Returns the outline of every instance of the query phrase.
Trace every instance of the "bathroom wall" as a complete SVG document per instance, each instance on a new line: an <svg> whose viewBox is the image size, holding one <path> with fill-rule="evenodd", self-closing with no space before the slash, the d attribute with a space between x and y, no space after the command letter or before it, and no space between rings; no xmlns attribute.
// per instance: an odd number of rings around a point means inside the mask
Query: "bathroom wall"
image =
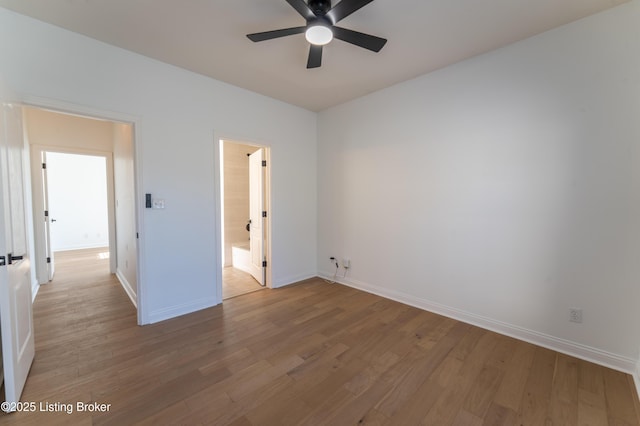
<svg viewBox="0 0 640 426"><path fill-rule="evenodd" d="M224 203L224 266L231 266L232 260L231 247L235 244L249 243L249 233L246 229L249 217L249 163L248 154L258 151L259 147L228 141L223 141L223 169L224 175L223 179Z"/></svg>

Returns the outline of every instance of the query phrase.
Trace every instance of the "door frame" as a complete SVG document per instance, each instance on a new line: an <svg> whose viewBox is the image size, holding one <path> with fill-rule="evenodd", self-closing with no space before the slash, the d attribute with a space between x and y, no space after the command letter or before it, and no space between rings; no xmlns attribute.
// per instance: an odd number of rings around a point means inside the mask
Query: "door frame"
<svg viewBox="0 0 640 426"><path fill-rule="evenodd" d="M136 250L137 265L136 272L136 295L137 321L138 325L145 325L150 323L147 305L144 256L145 251L144 224L144 201L141 195L143 186L142 160L142 148L139 142L143 126L141 117L119 112L109 111L71 103L55 99L26 95L22 95L21 104L25 106L43 109L59 113L75 115L88 118L111 121L130 125L132 130L132 141L134 149L133 156L134 173L135 221L136 231L140 237L137 239ZM33 223L33 209L28 212L30 223Z"/></svg>
<svg viewBox="0 0 640 426"><path fill-rule="evenodd" d="M95 150L39 145L30 145L31 152L32 194L34 212L43 212L44 187L41 179L37 179L41 172L41 160L43 152L47 152L100 157L105 158L106 162L108 225L109 255L110 253L109 265L110 273L115 274L117 269L116 242L115 201L113 157L113 152ZM34 240L37 257L33 263L35 267L38 285L49 283L45 257L43 255L46 251L44 235L46 231L43 220L34 220Z"/></svg>
<svg viewBox="0 0 640 426"><path fill-rule="evenodd" d="M223 287L222 274L224 266L222 262L222 255L224 251L224 194L223 190L224 180L223 158L221 154L224 141L257 147L264 149L264 158L267 163L264 178L264 208L268 213L264 223L265 245L265 255L267 263L265 278L265 287L272 288L272 234L272 203L271 196L272 192L271 183L271 146L261 141L256 141L246 137L237 137L227 134L214 132L214 184L215 212L218 219L215 223L217 239L215 246L216 284L216 304L223 303L222 285Z"/></svg>

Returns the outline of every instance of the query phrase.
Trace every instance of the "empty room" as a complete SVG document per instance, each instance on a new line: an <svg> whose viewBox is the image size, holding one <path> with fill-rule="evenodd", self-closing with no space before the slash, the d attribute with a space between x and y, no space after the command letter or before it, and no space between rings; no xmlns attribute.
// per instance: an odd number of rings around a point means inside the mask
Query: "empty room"
<svg viewBox="0 0 640 426"><path fill-rule="evenodd" d="M2 424L404 425L640 425L640 0L436 1L341 0L139 1L0 0L0 307ZM109 241L98 244L107 257L80 264L60 258L52 279L45 228L60 225L44 206L41 152L95 154L94 139L64 137L62 122L90 123L105 130L107 208ZM233 246L243 248L257 290L232 297L223 284L233 265ZM257 170L259 202L249 207L250 177L226 172L227 141L239 144L238 168ZM79 184L77 204L96 206L93 190ZM239 194L242 189L242 208L229 209ZM47 126L35 116L55 116Z"/></svg>

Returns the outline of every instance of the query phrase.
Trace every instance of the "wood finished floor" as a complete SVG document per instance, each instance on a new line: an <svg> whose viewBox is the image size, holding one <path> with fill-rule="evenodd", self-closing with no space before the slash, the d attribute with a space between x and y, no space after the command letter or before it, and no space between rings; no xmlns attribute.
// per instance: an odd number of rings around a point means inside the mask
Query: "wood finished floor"
<svg viewBox="0 0 640 426"><path fill-rule="evenodd" d="M74 404L74 414L44 412L0 414L0 425L122 425L135 424L288 425L302 424L357 425L639 425L639 403L628 375L363 292L315 279L281 289L255 292L226 301L223 305L150 326L137 327L135 310L114 277L108 274L106 260L88 252L84 259L57 257L58 271L54 282L41 288L34 307L36 355L23 395L23 401ZM76 401L112 404L108 413L76 412Z"/></svg>
<svg viewBox="0 0 640 426"><path fill-rule="evenodd" d="M250 274L233 267L224 267L222 277L223 284L222 288L224 300L241 295L264 289L266 287L261 286Z"/></svg>

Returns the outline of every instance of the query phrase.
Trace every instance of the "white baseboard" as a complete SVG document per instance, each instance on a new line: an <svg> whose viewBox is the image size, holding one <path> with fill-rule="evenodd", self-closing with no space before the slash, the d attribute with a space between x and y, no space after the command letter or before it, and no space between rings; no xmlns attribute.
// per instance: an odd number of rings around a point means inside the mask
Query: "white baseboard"
<svg viewBox="0 0 640 426"><path fill-rule="evenodd" d="M173 306L153 311L148 316L148 321L144 324L151 324L187 314L218 305L220 302L213 298L202 299L196 302L187 303ZM317 277L317 273L309 274L293 276L278 280L272 284L272 288L277 288L296 283L311 278ZM123 281L119 274L116 274L121 281ZM126 287L123 283L126 292Z"/></svg>
<svg viewBox="0 0 640 426"><path fill-rule="evenodd" d="M311 274L307 274L287 277L276 280L273 281L271 287L274 288L278 288L282 287L312 278L319 276L316 272Z"/></svg>
<svg viewBox="0 0 640 426"><path fill-rule="evenodd" d="M368 284L348 278L338 277L335 282L354 288L448 317L486 329L578 358L633 375L637 388L640 383L640 373L637 367L637 360L611 353L575 342L542 333L457 309L404 293ZM333 275L329 273L320 273L321 278L333 279Z"/></svg>
<svg viewBox="0 0 640 426"><path fill-rule="evenodd" d="M38 292L40 287L40 284L36 283L35 285L32 285L32 303L34 303Z"/></svg>
<svg viewBox="0 0 640 426"><path fill-rule="evenodd" d="M215 298L211 297L194 302L191 302L160 309L150 312L148 319L149 320L148 324L152 324L158 322L173 318L215 306L220 303L216 302Z"/></svg>
<svg viewBox="0 0 640 426"><path fill-rule="evenodd" d="M124 276L120 270L118 269L115 274L119 281L120 281L121 285L132 302L133 304L136 308L137 310L137 297L136 293L128 281Z"/></svg>
<svg viewBox="0 0 640 426"><path fill-rule="evenodd" d="M100 248L106 248L108 251L109 241L101 242L87 244L83 244L61 247L57 247L53 250L54 252L63 251L72 251L89 249Z"/></svg>

